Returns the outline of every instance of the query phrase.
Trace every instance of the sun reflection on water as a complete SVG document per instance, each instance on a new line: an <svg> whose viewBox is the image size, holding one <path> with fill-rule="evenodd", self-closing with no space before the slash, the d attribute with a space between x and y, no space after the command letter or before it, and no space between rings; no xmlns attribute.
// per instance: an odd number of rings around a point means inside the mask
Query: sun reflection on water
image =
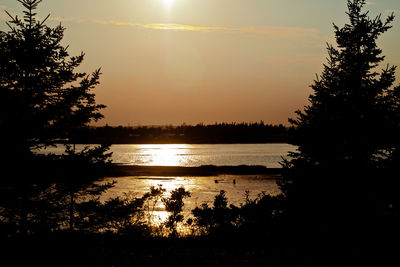
<svg viewBox="0 0 400 267"><path fill-rule="evenodd" d="M187 154L187 151L191 149L191 145L181 144L156 144L154 145L140 145L137 147L141 150L140 154L143 155L143 158L147 158L148 161L146 165L159 166L183 166L187 163L188 157L182 157L182 155Z"/></svg>

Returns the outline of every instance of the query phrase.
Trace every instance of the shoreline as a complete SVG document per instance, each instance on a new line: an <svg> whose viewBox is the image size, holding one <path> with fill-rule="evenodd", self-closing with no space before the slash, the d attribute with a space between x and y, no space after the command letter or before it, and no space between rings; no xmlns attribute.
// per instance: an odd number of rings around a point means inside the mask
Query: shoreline
<svg viewBox="0 0 400 267"><path fill-rule="evenodd" d="M206 176L231 175L267 175L276 178L281 177L282 168L268 168L264 166L251 166L247 165L231 166L225 166L205 165L197 167L166 166L154 166L132 165L113 164L108 175L109 176L117 177L132 176Z"/></svg>

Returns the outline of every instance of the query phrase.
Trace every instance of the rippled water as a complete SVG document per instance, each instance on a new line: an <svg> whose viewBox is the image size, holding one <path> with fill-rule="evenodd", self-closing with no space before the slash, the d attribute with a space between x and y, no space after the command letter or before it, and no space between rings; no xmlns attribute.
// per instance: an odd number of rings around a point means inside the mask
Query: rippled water
<svg viewBox="0 0 400 267"><path fill-rule="evenodd" d="M295 151L296 147L288 144L197 144L193 145L189 144L128 144L124 145L112 145L110 151L113 152L112 158L113 162L130 165L163 166L190 166L213 165L261 165L273 168L279 168L282 157L286 157L289 151ZM59 154L64 150L62 146L47 148L45 152L50 152ZM77 150L83 149L84 145L77 145Z"/></svg>

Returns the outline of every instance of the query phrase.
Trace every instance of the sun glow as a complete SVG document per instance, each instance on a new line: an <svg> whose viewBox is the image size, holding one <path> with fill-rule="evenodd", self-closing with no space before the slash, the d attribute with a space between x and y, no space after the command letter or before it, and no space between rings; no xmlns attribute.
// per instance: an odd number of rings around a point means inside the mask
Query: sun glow
<svg viewBox="0 0 400 267"><path fill-rule="evenodd" d="M175 1L176 0L162 0L165 6L169 8L170 7L172 6Z"/></svg>

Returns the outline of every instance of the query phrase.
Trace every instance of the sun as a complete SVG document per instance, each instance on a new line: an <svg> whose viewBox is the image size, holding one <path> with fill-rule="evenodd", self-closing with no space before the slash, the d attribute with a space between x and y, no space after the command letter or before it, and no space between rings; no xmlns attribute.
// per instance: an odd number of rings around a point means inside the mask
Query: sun
<svg viewBox="0 0 400 267"><path fill-rule="evenodd" d="M167 7L171 7L174 2L176 1L174 0L162 0L165 6Z"/></svg>

